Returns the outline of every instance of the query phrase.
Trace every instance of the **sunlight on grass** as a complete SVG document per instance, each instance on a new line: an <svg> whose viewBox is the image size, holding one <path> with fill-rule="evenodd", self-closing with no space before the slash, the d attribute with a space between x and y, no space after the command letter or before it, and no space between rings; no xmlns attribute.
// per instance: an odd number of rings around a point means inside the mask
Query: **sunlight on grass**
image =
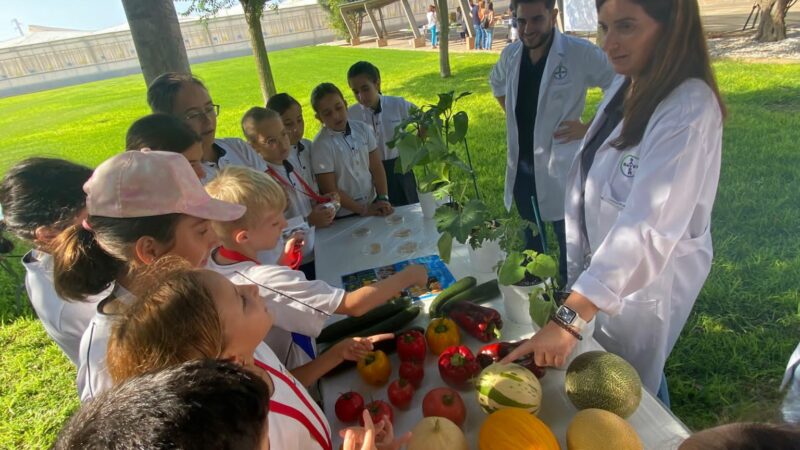
<svg viewBox="0 0 800 450"><path fill-rule="evenodd" d="M730 115L725 127L721 180L712 223L715 252L713 269L666 367L675 414L695 429L738 420L771 420L781 396L777 389L786 360L800 337L800 298L797 284L800 279L800 154L797 150L800 137L800 64L750 64L724 60L714 65ZM438 55L428 52L318 47L272 52L270 57L278 87L303 103L307 137L312 138L320 126L308 104L311 88L323 81L335 82L353 102L344 77L350 64L358 60L370 60L381 69L385 93L403 96L419 105L434 101L439 91L472 91L458 106L470 114L469 142L482 193L494 211L500 211L505 167L505 128L503 115L486 82L496 54L457 54L450 59L455 76L445 81L438 76ZM124 134L130 122L147 113L144 84L140 74L0 100L0 173L24 157L35 155L58 156L93 166L123 149ZM48 339L28 308L20 316L13 307L14 283L0 272L0 343L3 349L0 370L0 448L47 448L65 419L78 404L74 384L74 369ZM240 136L239 119L246 109L262 102L252 59L245 57L196 65L192 70L206 82L215 101L221 105L217 136ZM584 120L590 120L603 93L592 89Z"/></svg>

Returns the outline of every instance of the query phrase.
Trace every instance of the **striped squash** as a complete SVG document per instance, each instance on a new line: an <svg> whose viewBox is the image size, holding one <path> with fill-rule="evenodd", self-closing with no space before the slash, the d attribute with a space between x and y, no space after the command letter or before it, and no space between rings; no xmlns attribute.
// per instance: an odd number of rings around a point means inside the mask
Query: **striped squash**
<svg viewBox="0 0 800 450"><path fill-rule="evenodd" d="M537 414L541 406L542 389L539 381L531 371L517 364L502 364L495 363L485 368L478 377L476 384L477 401L485 413L490 414L500 409L509 408L517 408L522 409L532 414Z"/></svg>

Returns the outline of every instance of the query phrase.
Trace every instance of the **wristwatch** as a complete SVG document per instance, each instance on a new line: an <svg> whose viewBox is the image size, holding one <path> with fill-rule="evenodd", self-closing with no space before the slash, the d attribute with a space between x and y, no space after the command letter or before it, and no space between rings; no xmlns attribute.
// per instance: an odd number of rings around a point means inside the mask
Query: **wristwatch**
<svg viewBox="0 0 800 450"><path fill-rule="evenodd" d="M555 318L559 321L564 324L572 327L579 332L583 330L588 323L580 317L577 312L565 305L561 305L557 310L555 314Z"/></svg>
<svg viewBox="0 0 800 450"><path fill-rule="evenodd" d="M380 194L376 196L375 202L380 201L384 201L388 202L389 200L389 199L388 195L384 195Z"/></svg>

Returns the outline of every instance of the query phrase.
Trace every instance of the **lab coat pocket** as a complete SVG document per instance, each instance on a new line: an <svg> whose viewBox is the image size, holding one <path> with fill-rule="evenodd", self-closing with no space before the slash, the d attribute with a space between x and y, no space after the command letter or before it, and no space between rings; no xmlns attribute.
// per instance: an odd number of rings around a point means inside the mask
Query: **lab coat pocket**
<svg viewBox="0 0 800 450"><path fill-rule="evenodd" d="M681 257L692 253L699 250L706 250L711 251L711 240L710 225L707 224L703 232L701 232L698 236L679 241L675 249L675 257Z"/></svg>
<svg viewBox="0 0 800 450"><path fill-rule="evenodd" d="M607 350L621 355L629 360L645 356L642 354L656 349L659 338L659 330L663 327L662 320L659 316L659 306L660 300L648 297L646 289L624 299L622 308L616 316L608 316L603 314L597 324L600 328L599 341Z"/></svg>
<svg viewBox="0 0 800 450"><path fill-rule="evenodd" d="M601 190L599 205L596 216L597 226L588 228L590 243L593 251L597 249L602 241L607 235L616 222L620 213L625 208L625 203L614 198L610 193L610 187L607 183ZM587 219L590 216L587 210Z"/></svg>

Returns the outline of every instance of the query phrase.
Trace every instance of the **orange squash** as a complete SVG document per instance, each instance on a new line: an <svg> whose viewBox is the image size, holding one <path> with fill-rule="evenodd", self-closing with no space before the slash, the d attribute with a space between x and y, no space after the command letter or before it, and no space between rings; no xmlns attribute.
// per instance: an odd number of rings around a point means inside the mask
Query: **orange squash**
<svg viewBox="0 0 800 450"><path fill-rule="evenodd" d="M548 427L540 419L524 410L516 408L505 408L492 413L482 425L479 434L479 450L560 450L560 446L556 438Z"/></svg>

